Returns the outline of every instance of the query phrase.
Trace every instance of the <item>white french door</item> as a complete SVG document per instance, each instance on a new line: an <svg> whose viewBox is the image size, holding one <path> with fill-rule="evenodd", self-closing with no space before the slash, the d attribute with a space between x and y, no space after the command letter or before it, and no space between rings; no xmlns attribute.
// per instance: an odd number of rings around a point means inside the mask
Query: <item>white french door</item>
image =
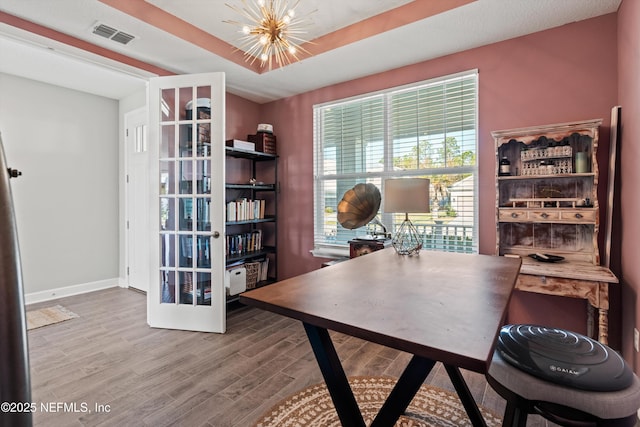
<svg viewBox="0 0 640 427"><path fill-rule="evenodd" d="M201 74L151 78L149 88L149 137L152 227L151 236L151 263L147 308L149 326L154 327L223 333L226 328L226 297L224 285L225 256L224 247L224 166L225 80L224 73Z"/></svg>

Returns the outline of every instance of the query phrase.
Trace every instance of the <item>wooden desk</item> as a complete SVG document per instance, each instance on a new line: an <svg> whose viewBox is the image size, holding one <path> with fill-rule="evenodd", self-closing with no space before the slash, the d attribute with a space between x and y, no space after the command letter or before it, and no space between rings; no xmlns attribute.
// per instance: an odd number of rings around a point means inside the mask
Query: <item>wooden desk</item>
<svg viewBox="0 0 640 427"><path fill-rule="evenodd" d="M609 283L618 283L617 277L607 268L587 263L572 262L550 263L544 263L538 262L528 257L523 257L521 272L516 285L516 289L523 291L551 295L585 299L589 304L587 316L587 335L593 338L597 338L602 344L608 344ZM596 337L594 331L596 322L594 311L598 309L598 332Z"/></svg>
<svg viewBox="0 0 640 427"><path fill-rule="evenodd" d="M407 352L414 355L371 426L392 426L404 411L436 362L442 361L474 425L484 425L484 421L458 368L486 373L492 357L497 335L506 315L506 311L520 268L521 260L491 256L422 251L419 257L398 256L392 247L335 265L241 294L241 302L302 321L342 424L350 426L364 426L363 420L341 364L328 333L329 329Z"/></svg>

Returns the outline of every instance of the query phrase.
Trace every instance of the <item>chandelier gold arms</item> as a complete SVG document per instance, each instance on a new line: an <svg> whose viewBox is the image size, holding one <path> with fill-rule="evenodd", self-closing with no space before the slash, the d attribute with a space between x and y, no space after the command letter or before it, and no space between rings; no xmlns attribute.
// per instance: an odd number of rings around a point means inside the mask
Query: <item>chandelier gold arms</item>
<svg viewBox="0 0 640 427"><path fill-rule="evenodd" d="M227 20L223 22L239 26L243 35L240 39L240 46L236 49L244 52L245 60L253 64L258 58L263 68L266 64L271 70L274 62L280 66L287 65L299 60L298 54L302 52L306 54L311 54L299 45L308 41L299 36L307 32L302 28L309 22L306 17L296 18L295 8L299 5L299 0L290 8L285 0L258 0L252 1L242 0L243 8L225 4L246 19L250 24Z"/></svg>

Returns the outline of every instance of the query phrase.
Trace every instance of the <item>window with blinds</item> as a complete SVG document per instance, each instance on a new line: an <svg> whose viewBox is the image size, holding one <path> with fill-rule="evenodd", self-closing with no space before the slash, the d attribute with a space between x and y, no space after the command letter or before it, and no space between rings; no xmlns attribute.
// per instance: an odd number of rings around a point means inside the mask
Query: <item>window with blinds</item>
<svg viewBox="0 0 640 427"><path fill-rule="evenodd" d="M430 213L409 215L422 237L424 249L472 253L477 252L477 70L467 72L334 102L314 106L314 232L315 253L321 256L343 254L349 240L372 233L374 224L352 230L343 228L337 221L337 205L344 193L359 183L374 183L383 195L382 203L378 218L392 235L404 218L404 214L383 213L384 202L384 180L388 178L412 177L430 178Z"/></svg>

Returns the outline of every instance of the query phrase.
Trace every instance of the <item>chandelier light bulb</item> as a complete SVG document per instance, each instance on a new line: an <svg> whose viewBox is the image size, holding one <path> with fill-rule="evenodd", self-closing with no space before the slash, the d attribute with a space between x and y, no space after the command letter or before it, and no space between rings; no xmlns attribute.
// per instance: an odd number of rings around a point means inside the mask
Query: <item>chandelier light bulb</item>
<svg viewBox="0 0 640 427"><path fill-rule="evenodd" d="M264 7L265 5L265 0L258 0L257 3L260 7Z"/></svg>
<svg viewBox="0 0 640 427"><path fill-rule="evenodd" d="M287 15L290 17L288 18L293 18L295 15L295 10L293 9L289 9L287 13Z"/></svg>
<svg viewBox="0 0 640 427"><path fill-rule="evenodd" d="M242 30L243 34L248 35L249 35L251 30L249 26L246 25L242 27Z"/></svg>
<svg viewBox="0 0 640 427"><path fill-rule="evenodd" d="M260 44L265 45L268 43L268 39L269 39L267 35L265 34L263 34L260 38L259 40Z"/></svg>
<svg viewBox="0 0 640 427"><path fill-rule="evenodd" d="M262 53L260 57L261 61L263 62L267 61L268 57L269 56L265 53Z"/></svg>
<svg viewBox="0 0 640 427"><path fill-rule="evenodd" d="M288 50L290 54L295 55L296 51L296 50L295 46L290 46Z"/></svg>
<svg viewBox="0 0 640 427"><path fill-rule="evenodd" d="M283 22L288 25L289 24L291 20L291 16L289 15L285 15L283 18Z"/></svg>

